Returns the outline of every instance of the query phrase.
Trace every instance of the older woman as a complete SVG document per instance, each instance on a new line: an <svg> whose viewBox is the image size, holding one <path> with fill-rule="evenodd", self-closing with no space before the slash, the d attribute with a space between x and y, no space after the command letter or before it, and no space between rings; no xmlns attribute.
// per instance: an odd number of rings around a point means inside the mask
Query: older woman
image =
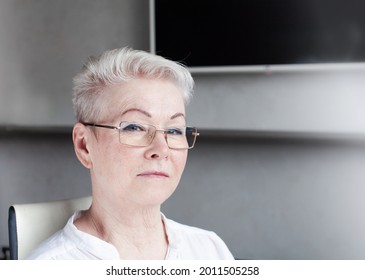
<svg viewBox="0 0 365 280"><path fill-rule="evenodd" d="M176 189L186 164L188 149L193 148L198 133L195 128L186 126L185 105L191 97L193 88L193 80L189 72L181 65L149 53L124 48L108 51L97 58L90 59L81 72L74 78L74 105L78 122L74 125L73 138L76 155L82 164L90 170L92 189L92 204L89 210L74 213L64 228L46 241L30 255L28 259L233 259L232 255L222 240L213 232L180 224L165 217L160 211L160 206Z"/></svg>

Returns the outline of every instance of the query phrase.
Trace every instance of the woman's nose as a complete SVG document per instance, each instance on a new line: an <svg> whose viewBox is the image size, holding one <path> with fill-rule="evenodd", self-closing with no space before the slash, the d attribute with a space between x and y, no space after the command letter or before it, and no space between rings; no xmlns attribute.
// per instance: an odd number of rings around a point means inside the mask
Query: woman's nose
<svg viewBox="0 0 365 280"><path fill-rule="evenodd" d="M161 130L159 130L155 132L155 134L154 138L152 141L146 153L147 157L156 159L159 158L167 158L170 152L170 149L168 145L166 132Z"/></svg>

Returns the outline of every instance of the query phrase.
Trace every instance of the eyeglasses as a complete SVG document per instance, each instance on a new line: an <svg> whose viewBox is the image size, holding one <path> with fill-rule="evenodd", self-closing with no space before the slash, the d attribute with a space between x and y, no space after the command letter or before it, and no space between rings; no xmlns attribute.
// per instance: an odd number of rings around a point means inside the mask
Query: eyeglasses
<svg viewBox="0 0 365 280"><path fill-rule="evenodd" d="M119 140L121 144L138 147L146 147L150 145L155 137L157 131L162 132L164 135L169 148L174 149L189 149L193 148L196 140L196 138L199 134L196 128L187 126L177 127L173 127L165 129L157 129L154 125L136 123L132 122L128 122L122 121L119 126L102 125L98 124L85 122L84 125L89 126L118 130L119 132Z"/></svg>

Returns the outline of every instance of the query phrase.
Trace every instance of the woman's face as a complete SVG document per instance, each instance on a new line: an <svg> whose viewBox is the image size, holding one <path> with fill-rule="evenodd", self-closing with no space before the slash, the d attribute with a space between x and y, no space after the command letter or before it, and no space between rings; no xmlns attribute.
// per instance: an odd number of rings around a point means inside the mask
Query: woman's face
<svg viewBox="0 0 365 280"><path fill-rule="evenodd" d="M96 197L101 196L109 200L116 199L142 206L152 206L161 205L176 189L184 169L187 158L187 150L175 150L168 147L163 133L158 132L150 145L146 147L134 147L120 144L118 131L104 128L89 128L95 131L89 147L90 157L91 162L90 167L93 187L93 191ZM178 126L185 126L185 108L181 91L171 82L160 80L137 79L133 80L122 86L116 86L104 92L106 100L103 113L98 123L118 126L121 121L127 121L153 125L159 129Z"/></svg>

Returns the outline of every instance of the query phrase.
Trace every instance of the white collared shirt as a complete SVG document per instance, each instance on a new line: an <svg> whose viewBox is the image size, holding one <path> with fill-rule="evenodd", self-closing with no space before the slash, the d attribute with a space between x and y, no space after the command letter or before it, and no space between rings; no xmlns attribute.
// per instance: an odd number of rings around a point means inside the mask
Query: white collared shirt
<svg viewBox="0 0 365 280"><path fill-rule="evenodd" d="M81 212L75 212L68 221L65 227L46 240L35 250L26 259L69 260L74 260L78 259L83 260L115 260L120 259L117 249L111 244L85 232L78 230L74 223L79 216ZM171 260L221 260L225 259L232 260L234 259L231 253L223 241L213 232L181 224L169 219L162 215L165 226L169 244L166 259Z"/></svg>

